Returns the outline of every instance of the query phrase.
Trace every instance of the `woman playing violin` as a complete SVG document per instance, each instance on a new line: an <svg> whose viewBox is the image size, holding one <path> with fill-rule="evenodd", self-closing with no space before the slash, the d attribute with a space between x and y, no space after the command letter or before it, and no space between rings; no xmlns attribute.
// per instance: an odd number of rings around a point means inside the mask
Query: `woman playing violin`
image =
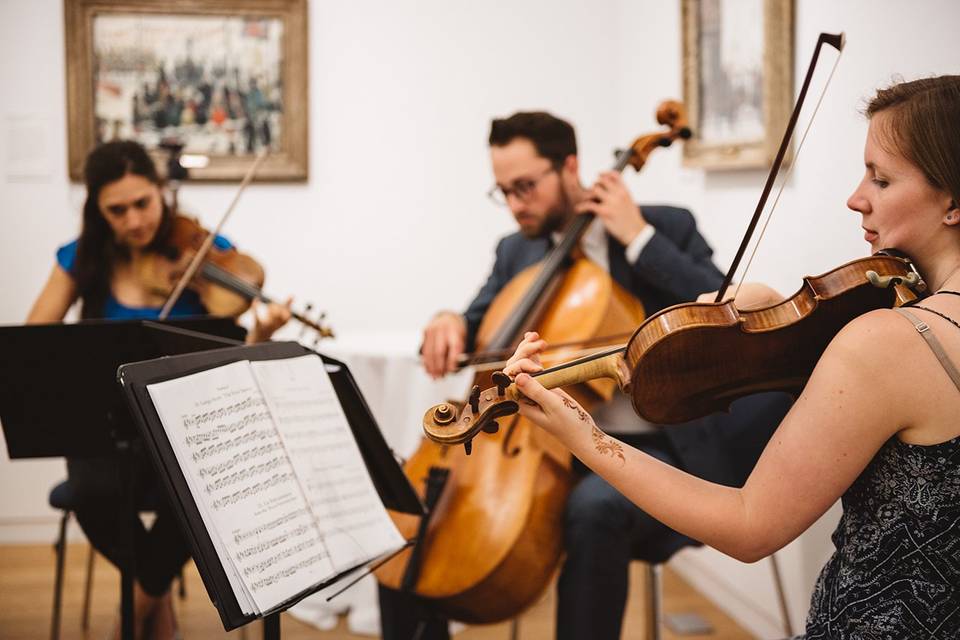
<svg viewBox="0 0 960 640"><path fill-rule="evenodd" d="M833 538L837 550L818 578L806 627L806 638L917 637L959 637L960 564L956 563L960 526L960 213L960 76L944 76L897 84L879 91L866 110L870 121L864 155L866 173L846 205L861 215L865 238L873 250L892 246L912 256L934 294L906 310L879 310L858 317L835 336L742 489L702 481L605 435L567 394L544 389L529 373L540 369L538 355L546 347L536 334L528 334L506 370L530 402L520 412L560 439L579 458L646 511L671 527L743 561L753 562L785 546L818 519L839 497L845 511Z"/></svg>
<svg viewBox="0 0 960 640"><path fill-rule="evenodd" d="M89 154L85 167L86 196L80 238L57 250L57 262L28 316L27 323L60 322L77 299L82 303L81 317L118 319L157 318L165 298L151 289L138 277L140 261L160 254L167 246L174 214L161 195L162 182L149 155L140 144L131 141L106 143ZM136 531L137 579L135 583L135 609L137 632L156 638L173 638L177 630L170 600L170 584L189 557L188 547L160 493L149 462L139 460L136 492L142 500L148 495L156 502L157 517L151 529L146 530L137 518L132 525ZM92 545L116 565L124 555L125 535L121 535L113 505L120 492L115 463L110 460L67 460L69 482L81 505L74 513ZM287 307L271 304L255 315L254 325L247 337L247 342L265 341L290 318ZM171 311L171 316L203 315L207 312L196 292L187 289ZM230 241L218 236L215 243L220 249L230 249Z"/></svg>

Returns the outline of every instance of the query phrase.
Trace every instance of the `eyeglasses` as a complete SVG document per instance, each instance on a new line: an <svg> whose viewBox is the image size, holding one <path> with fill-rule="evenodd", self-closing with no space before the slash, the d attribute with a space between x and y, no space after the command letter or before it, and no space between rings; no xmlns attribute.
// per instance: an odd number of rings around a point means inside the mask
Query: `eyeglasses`
<svg viewBox="0 0 960 640"><path fill-rule="evenodd" d="M511 187L503 187L496 185L489 190L487 194L492 201L501 206L507 206L509 198L512 195L521 201L525 203L531 198L538 183L549 174L557 170L552 166L539 176L532 179L519 179L515 181Z"/></svg>

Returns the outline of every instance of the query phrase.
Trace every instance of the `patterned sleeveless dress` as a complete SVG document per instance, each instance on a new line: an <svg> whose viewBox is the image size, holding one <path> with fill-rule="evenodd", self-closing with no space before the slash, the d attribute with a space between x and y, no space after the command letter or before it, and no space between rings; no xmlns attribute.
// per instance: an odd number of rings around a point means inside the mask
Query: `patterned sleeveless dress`
<svg viewBox="0 0 960 640"><path fill-rule="evenodd" d="M855 640L960 639L960 436L930 447L907 444L894 437L887 442L842 497L843 516L831 539L837 549L817 579L804 639Z"/></svg>

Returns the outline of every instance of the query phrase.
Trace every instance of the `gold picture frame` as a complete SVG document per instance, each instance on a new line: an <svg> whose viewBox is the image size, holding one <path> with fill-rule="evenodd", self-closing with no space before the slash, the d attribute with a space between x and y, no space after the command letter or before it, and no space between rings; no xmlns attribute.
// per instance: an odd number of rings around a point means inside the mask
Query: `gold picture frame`
<svg viewBox="0 0 960 640"><path fill-rule="evenodd" d="M147 147L163 171L170 156L159 144L184 143L184 158L191 157L190 180L223 182L240 181L264 146L269 151L257 174L257 181L305 181L308 176L308 57L306 0L64 0L66 48L68 157L70 179L80 182L85 158L98 142L117 138L136 139Z"/></svg>
<svg viewBox="0 0 960 640"><path fill-rule="evenodd" d="M767 167L772 163L789 119L793 104L793 65L794 61L793 0L681 0L684 99L689 113L693 137L684 144L684 165L711 170L749 169ZM784 164L791 160L789 152Z"/></svg>

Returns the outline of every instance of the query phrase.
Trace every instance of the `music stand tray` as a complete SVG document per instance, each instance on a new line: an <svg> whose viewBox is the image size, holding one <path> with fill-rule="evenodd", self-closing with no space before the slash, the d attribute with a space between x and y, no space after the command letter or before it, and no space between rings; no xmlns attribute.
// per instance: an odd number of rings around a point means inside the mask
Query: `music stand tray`
<svg viewBox="0 0 960 640"><path fill-rule="evenodd" d="M242 344L245 332L231 318L205 318L174 319L163 323L142 320L124 321L97 320L71 324L48 324L0 327L0 417L10 458L72 457L76 458L112 455L115 451L115 434L129 430L127 411L116 385L116 370L123 363Z"/></svg>

